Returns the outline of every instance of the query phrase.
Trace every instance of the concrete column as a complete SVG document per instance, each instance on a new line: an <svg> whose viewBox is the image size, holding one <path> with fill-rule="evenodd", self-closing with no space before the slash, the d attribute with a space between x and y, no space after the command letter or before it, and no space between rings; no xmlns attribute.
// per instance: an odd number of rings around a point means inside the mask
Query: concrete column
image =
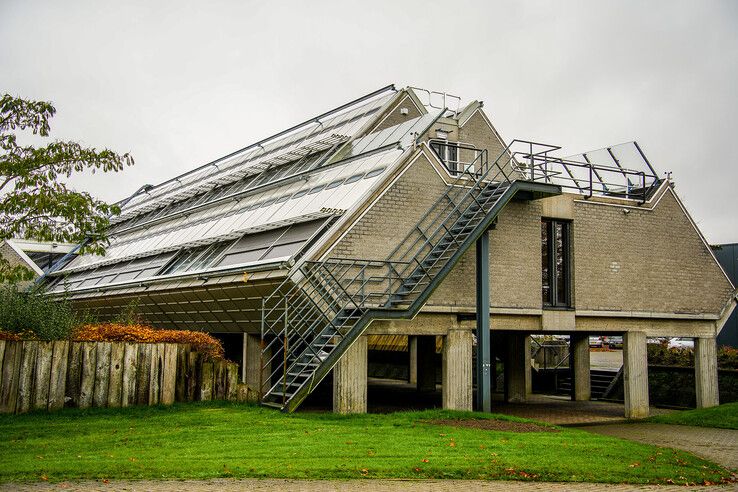
<svg viewBox="0 0 738 492"><path fill-rule="evenodd" d="M695 370L696 392L696 400L697 408L705 408L719 405L717 354L716 340L713 336L708 338L695 338Z"/></svg>
<svg viewBox="0 0 738 492"><path fill-rule="evenodd" d="M591 400L590 354L589 343L589 338L588 334L573 334L570 339L570 364L572 375L572 400L579 401Z"/></svg>
<svg viewBox="0 0 738 492"><path fill-rule="evenodd" d="M524 334L512 333L507 335L506 340L505 378L506 400L509 402L522 402L526 401L528 392L532 384L531 379L530 354L530 337Z"/></svg>
<svg viewBox="0 0 738 492"><path fill-rule="evenodd" d="M471 331L451 329L444 338L443 343L442 366L442 405L444 409L461 410L472 410L473 391L472 386L472 375L473 369L472 365L473 337Z"/></svg>
<svg viewBox="0 0 738 492"><path fill-rule="evenodd" d="M357 413L366 413L367 409L368 348L367 336L360 336L344 354L333 369L333 411L340 414Z"/></svg>
<svg viewBox="0 0 738 492"><path fill-rule="evenodd" d="M647 354L646 336L644 332L625 332L623 339L623 363L624 385L625 417L630 419L643 418L649 416L649 400Z"/></svg>
<svg viewBox="0 0 738 492"><path fill-rule="evenodd" d="M412 335L408 337L408 350L409 362L408 383L415 385L417 385L418 379L417 377L418 373L418 354L417 337Z"/></svg>
<svg viewBox="0 0 738 492"><path fill-rule="evenodd" d="M243 346L241 372L241 380L255 391L260 392L261 376L260 374L262 361L261 358L261 341L260 336L244 333L243 336ZM265 380L271 373L271 364L269 367L265 367L263 377ZM265 364L270 357L266 356Z"/></svg>
<svg viewBox="0 0 738 492"><path fill-rule="evenodd" d="M524 340L524 351L526 364L525 369L526 397L532 394L532 341L531 336L526 336Z"/></svg>
<svg viewBox="0 0 738 492"><path fill-rule="evenodd" d="M436 344L436 336L417 336L417 391L435 391L436 387L436 368L435 364Z"/></svg>

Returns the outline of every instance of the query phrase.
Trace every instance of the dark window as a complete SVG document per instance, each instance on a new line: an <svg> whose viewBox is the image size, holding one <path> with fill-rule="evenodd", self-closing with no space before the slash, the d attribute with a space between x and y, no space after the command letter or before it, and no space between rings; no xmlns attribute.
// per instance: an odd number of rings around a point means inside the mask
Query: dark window
<svg viewBox="0 0 738 492"><path fill-rule="evenodd" d="M456 175L461 170L459 165L458 148L455 144L447 142L442 143L440 142L431 142L430 146L438 156L452 175Z"/></svg>
<svg viewBox="0 0 738 492"><path fill-rule="evenodd" d="M542 245L542 298L544 306L561 307L571 307L571 301L570 230L571 226L570 222L544 219L541 223Z"/></svg>

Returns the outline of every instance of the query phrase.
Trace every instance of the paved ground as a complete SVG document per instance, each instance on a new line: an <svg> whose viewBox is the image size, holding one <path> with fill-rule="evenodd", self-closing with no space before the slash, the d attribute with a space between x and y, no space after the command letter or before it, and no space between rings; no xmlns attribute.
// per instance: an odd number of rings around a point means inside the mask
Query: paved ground
<svg viewBox="0 0 738 492"><path fill-rule="evenodd" d="M608 370L618 371L623 363L622 350L613 350L601 351L594 350L590 352L590 361L591 369Z"/></svg>
<svg viewBox="0 0 738 492"><path fill-rule="evenodd" d="M576 425L602 423L617 423L625 421L623 404L611 402L597 401L572 401L567 397L543 395L531 395L525 403L516 404L497 402L493 405L493 412L538 420L557 425ZM650 415L657 415L671 412L671 410L659 409L652 406Z"/></svg>
<svg viewBox="0 0 738 492"><path fill-rule="evenodd" d="M224 492L282 490L311 492L328 491L383 492L408 491L413 492L429 491L440 492L456 492L460 490L469 490L486 492L539 491L597 491L601 490L617 492L626 491L702 491L726 491L738 490L738 485L701 487L669 486L644 486L571 483L520 482L496 481L492 482L451 480L437 481L377 480L325 481L257 479L242 480L172 481L116 481L105 484L100 482L63 483L59 484L0 485L0 491L26 491L30 492L51 491L147 491L155 492L172 491L196 492L215 491Z"/></svg>
<svg viewBox="0 0 738 492"><path fill-rule="evenodd" d="M660 446L682 449L729 468L738 470L738 430L723 429L650 423L626 423L622 424L600 425L589 425L581 427L583 430Z"/></svg>

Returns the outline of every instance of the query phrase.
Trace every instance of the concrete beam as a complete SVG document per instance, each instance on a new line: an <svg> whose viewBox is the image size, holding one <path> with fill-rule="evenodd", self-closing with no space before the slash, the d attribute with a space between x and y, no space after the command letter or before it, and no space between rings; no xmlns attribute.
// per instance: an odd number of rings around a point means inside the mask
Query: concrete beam
<svg viewBox="0 0 738 492"><path fill-rule="evenodd" d="M418 391L435 391L436 387L436 368L435 364L436 344L436 336L416 336L417 354L417 378L416 382Z"/></svg>
<svg viewBox="0 0 738 492"><path fill-rule="evenodd" d="M472 388L472 363L473 337L471 332L466 330L449 330L443 341L442 374L442 405L444 409L459 410L472 410L473 393Z"/></svg>
<svg viewBox="0 0 738 492"><path fill-rule="evenodd" d="M695 338L695 370L696 392L696 400L697 408L705 408L719 405L718 377L717 358L716 340L713 336L708 338Z"/></svg>
<svg viewBox="0 0 738 492"><path fill-rule="evenodd" d="M360 336L344 354L333 369L333 412L342 414L357 413L366 413L367 409L368 348L368 340L366 336Z"/></svg>
<svg viewBox="0 0 738 492"><path fill-rule="evenodd" d="M509 333L506 338L506 343L507 347L505 365L505 385L506 401L511 402L523 402L527 400L527 396L532 384L531 379L531 366L530 361L531 357L530 342L530 338L527 334Z"/></svg>
<svg viewBox="0 0 738 492"><path fill-rule="evenodd" d="M623 363L624 385L625 417L631 419L644 418L649 416L649 400L646 334L642 332L631 332L625 332L623 339Z"/></svg>
<svg viewBox="0 0 738 492"><path fill-rule="evenodd" d="M579 401L591 400L590 354L589 343L589 336L586 334L575 334L571 335L570 346L571 353L570 360L570 366L572 369L572 400Z"/></svg>

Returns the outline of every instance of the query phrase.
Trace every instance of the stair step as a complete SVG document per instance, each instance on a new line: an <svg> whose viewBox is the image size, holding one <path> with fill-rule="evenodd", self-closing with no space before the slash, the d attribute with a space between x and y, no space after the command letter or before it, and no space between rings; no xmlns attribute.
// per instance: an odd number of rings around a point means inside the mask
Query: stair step
<svg viewBox="0 0 738 492"><path fill-rule="evenodd" d="M264 406L272 407L273 408L280 409L280 411L283 407L283 405L275 402L271 402L267 400L264 400L260 403Z"/></svg>

